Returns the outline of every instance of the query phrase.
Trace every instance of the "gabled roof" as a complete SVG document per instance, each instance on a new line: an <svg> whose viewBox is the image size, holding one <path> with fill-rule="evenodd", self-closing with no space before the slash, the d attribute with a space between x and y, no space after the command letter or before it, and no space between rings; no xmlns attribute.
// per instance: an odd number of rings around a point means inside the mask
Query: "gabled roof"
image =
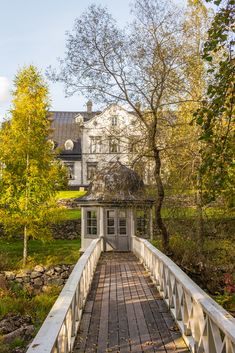
<svg viewBox="0 0 235 353"><path fill-rule="evenodd" d="M76 116L81 115L85 122L89 120L94 116L101 112L93 112L89 113L85 111L68 112L66 111L52 111L50 116L52 132L50 138L55 142L56 146L62 150L60 155L63 159L67 159L76 157L76 155L79 160L81 156L81 130L80 125L76 123L75 118ZM73 151L64 149L64 145L67 140L72 140L74 143L74 147Z"/></svg>

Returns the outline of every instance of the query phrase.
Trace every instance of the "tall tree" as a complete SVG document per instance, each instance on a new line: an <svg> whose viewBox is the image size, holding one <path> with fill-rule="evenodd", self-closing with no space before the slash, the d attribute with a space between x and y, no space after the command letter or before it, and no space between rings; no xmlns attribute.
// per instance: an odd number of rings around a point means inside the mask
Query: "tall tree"
<svg viewBox="0 0 235 353"><path fill-rule="evenodd" d="M48 236L49 233L47 225L49 219L54 214L55 208L52 200L56 191L64 182L64 170L55 159L55 155L48 140L48 136L50 131L50 122L48 118L48 110L49 106L48 89L42 77L38 71L34 66L30 66L18 72L15 81L15 88L13 92L13 107L11 111L11 119L3 124L2 130L0 132L0 162L2 166L0 181L0 216L7 232L15 228L22 233L24 241L23 256L23 265L27 264L26 263L28 251L27 252L28 237L42 238Z"/></svg>
<svg viewBox="0 0 235 353"><path fill-rule="evenodd" d="M200 109L195 113L196 121L202 128L202 132L200 138L202 142L202 162L201 173L204 177L204 185L207 195L206 202L213 200L218 196L222 195L231 200L232 191L234 180L234 169L233 165L234 161L234 123L235 109L234 105L235 97L235 78L234 39L235 4L234 0L229 0L223 1L219 0L213 1L208 0L208 2L213 2L217 9L212 23L208 33L208 38L204 46L203 58L208 65L209 83L206 96Z"/></svg>
<svg viewBox="0 0 235 353"><path fill-rule="evenodd" d="M163 111L176 106L180 99L180 94L184 88L183 65L181 52L182 48L180 14L178 9L168 1L164 2L156 0L136 0L133 7L133 23L123 30L118 29L116 23L106 9L99 6L91 5L81 17L76 19L73 31L67 36L67 52L64 60L61 60L61 69L59 73L50 69L49 75L53 80L64 82L68 94L73 94L82 91L87 97L103 103L120 102L132 109L145 128L149 153L154 162L154 177L156 185L156 219L158 227L162 235L163 245L167 248L169 244L169 235L161 215L161 211L164 198L164 191L161 173L161 146L159 134L159 121L164 118Z"/></svg>
<svg viewBox="0 0 235 353"><path fill-rule="evenodd" d="M202 178L200 173L201 159L201 144L198 139L201 131L201 127L194 123L192 125L193 116L193 112L200 107L206 88L206 72L205 63L202 57L202 51L206 38L210 17L210 13L204 4L202 0L188 0L187 6L184 19L184 39L185 43L184 48L185 74L187 85L186 101L181 103L177 114L177 118L176 123L172 130L172 134L169 137L169 145L171 149L168 148L167 153L170 183L180 190L190 189L195 192L195 196L197 211L197 219L198 239L200 244L202 244L203 238L203 213L202 190Z"/></svg>

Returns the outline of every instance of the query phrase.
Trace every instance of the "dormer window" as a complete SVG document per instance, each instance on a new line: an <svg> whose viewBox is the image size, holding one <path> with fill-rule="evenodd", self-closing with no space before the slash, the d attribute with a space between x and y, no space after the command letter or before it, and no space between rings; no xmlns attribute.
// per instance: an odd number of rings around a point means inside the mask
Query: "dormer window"
<svg viewBox="0 0 235 353"><path fill-rule="evenodd" d="M118 118L117 116L112 116L112 126L117 126Z"/></svg>
<svg viewBox="0 0 235 353"><path fill-rule="evenodd" d="M82 125L83 123L83 116L79 114L79 116L78 114L75 118L75 123L79 125Z"/></svg>
<svg viewBox="0 0 235 353"><path fill-rule="evenodd" d="M66 151L72 151L74 147L74 145L73 141L69 139L69 140L66 141L64 145Z"/></svg>

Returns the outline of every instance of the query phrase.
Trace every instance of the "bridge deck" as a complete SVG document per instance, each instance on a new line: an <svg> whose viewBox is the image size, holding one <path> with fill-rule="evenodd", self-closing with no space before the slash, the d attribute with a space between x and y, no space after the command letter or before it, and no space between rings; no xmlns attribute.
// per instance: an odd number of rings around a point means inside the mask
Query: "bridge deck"
<svg viewBox="0 0 235 353"><path fill-rule="evenodd" d="M92 287L87 300L75 345L74 353L87 353L94 352L98 353L113 352L118 353L139 352L156 352L160 353L179 352L184 353L189 352L167 308L143 267L132 253L106 253L101 255L93 281Z"/></svg>

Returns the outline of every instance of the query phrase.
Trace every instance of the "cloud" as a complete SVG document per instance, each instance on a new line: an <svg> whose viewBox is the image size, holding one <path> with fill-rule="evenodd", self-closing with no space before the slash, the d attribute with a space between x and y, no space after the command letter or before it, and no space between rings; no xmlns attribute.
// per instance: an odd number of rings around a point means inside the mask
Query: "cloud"
<svg viewBox="0 0 235 353"><path fill-rule="evenodd" d="M9 93L9 83L7 78L5 77L1 77L0 75L0 103L3 103L7 101Z"/></svg>

